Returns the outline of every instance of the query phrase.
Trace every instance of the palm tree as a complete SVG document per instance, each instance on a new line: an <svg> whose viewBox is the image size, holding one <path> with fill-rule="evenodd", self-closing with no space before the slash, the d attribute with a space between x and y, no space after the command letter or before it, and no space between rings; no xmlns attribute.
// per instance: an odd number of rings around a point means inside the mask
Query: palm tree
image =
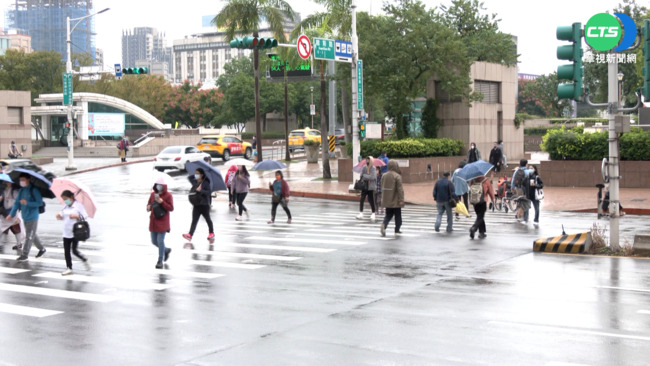
<svg viewBox="0 0 650 366"><path fill-rule="evenodd" d="M252 33L253 37L259 37L259 28L263 21L267 23L275 38L280 42L284 42L285 38L284 29L284 25L285 21L294 19L295 13L289 4L284 0L228 0L227 3L211 22L219 28L225 28L226 40L230 41L235 38L235 34L248 34ZM262 143L259 100L259 51L256 47L253 51L253 62L255 82L255 116L258 158L258 162L263 160L262 151Z"/></svg>

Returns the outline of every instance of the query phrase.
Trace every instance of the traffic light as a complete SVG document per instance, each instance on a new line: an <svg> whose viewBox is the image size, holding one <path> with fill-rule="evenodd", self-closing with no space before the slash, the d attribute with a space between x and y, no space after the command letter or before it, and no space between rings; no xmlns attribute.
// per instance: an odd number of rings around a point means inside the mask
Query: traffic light
<svg viewBox="0 0 650 366"><path fill-rule="evenodd" d="M358 122L359 132L359 140L361 140L365 139L366 135L366 126L365 121L360 121Z"/></svg>
<svg viewBox="0 0 650 366"><path fill-rule="evenodd" d="M573 43L572 45L559 46L557 49L557 58L560 60L567 60L572 62L572 64L558 66L557 74L559 80L568 80L573 82L569 83L558 84L557 93L559 99L572 99L578 101L582 96L583 90L583 77L582 58L583 54L582 45L582 30L581 23L577 22L570 26L558 26L556 32L556 36L558 40L569 41Z"/></svg>
<svg viewBox="0 0 650 366"><path fill-rule="evenodd" d="M142 67L140 68L123 68L122 71L123 74L128 75L137 74L135 75L145 74L149 74L149 69L146 67Z"/></svg>
<svg viewBox="0 0 650 366"><path fill-rule="evenodd" d="M268 38L247 36L242 38L235 38L230 41L230 47L233 48L256 49L268 49L273 48L278 46L277 40L273 38Z"/></svg>
<svg viewBox="0 0 650 366"><path fill-rule="evenodd" d="M642 70L643 78L643 86L641 92L644 97L646 102L650 101L650 20L646 19L644 22L642 30L643 36L643 51L644 61Z"/></svg>

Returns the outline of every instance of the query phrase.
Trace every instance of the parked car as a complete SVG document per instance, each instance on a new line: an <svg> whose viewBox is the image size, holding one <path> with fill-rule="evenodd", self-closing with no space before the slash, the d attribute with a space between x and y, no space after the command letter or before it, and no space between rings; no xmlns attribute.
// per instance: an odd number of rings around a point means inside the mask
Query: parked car
<svg viewBox="0 0 650 366"><path fill-rule="evenodd" d="M8 172L16 168L19 168L33 171L38 173L42 175L50 181L56 178L55 174L44 169L29 159L5 159L0 161L1 171Z"/></svg>
<svg viewBox="0 0 650 366"><path fill-rule="evenodd" d="M193 146L169 146L159 153L154 159L154 168L161 172L167 169L174 169L185 170L185 163L189 161L195 161L209 159L210 155L199 150Z"/></svg>
<svg viewBox="0 0 650 366"><path fill-rule="evenodd" d="M319 144L321 144L321 135L320 131L315 129L305 128L291 131L289 135L289 149L291 153L298 149L304 149L304 140L315 140Z"/></svg>
<svg viewBox="0 0 650 366"><path fill-rule="evenodd" d="M209 135L203 137L197 145L198 149L215 157L220 157L224 161L230 160L231 156L242 156L247 159L251 159L253 152L251 143L244 142L235 136L229 135Z"/></svg>
<svg viewBox="0 0 650 366"><path fill-rule="evenodd" d="M345 139L345 134L344 129L340 128L342 129L335 129L334 136L335 134L335 144L339 145L341 141L344 141Z"/></svg>

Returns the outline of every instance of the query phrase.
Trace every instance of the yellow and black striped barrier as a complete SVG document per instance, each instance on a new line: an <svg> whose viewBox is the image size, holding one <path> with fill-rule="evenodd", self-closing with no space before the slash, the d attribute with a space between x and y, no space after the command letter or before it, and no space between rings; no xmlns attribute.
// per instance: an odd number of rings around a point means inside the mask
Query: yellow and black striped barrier
<svg viewBox="0 0 650 366"><path fill-rule="evenodd" d="M538 252L570 253L583 253L589 250L592 241L590 232L584 232L573 234L556 236L537 239L534 243L533 247L533 251Z"/></svg>
<svg viewBox="0 0 650 366"><path fill-rule="evenodd" d="M328 136L329 147L329 151L332 152L336 151L335 150L335 136Z"/></svg>

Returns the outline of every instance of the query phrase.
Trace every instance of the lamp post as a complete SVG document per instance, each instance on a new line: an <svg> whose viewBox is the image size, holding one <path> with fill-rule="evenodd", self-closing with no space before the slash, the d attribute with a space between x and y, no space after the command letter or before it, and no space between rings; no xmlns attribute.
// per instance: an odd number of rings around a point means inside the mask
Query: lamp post
<svg viewBox="0 0 650 366"><path fill-rule="evenodd" d="M311 121L311 127L313 130L314 126L314 108L313 97L313 93L314 87L312 86L310 86L311 94L311 103L310 107Z"/></svg>
<svg viewBox="0 0 650 366"><path fill-rule="evenodd" d="M66 71L68 74L72 73L71 52L71 32L80 24L82 20L89 18L95 15L103 13L109 10L111 8L106 8L98 12L81 17L72 19L66 16L66 38L67 48ZM68 143L68 164L65 169L68 170L76 170L76 166L74 164L74 147L73 138L74 124L72 118L73 100L71 99L67 109L67 119L69 124ZM70 21L77 21L71 29L70 25Z"/></svg>

